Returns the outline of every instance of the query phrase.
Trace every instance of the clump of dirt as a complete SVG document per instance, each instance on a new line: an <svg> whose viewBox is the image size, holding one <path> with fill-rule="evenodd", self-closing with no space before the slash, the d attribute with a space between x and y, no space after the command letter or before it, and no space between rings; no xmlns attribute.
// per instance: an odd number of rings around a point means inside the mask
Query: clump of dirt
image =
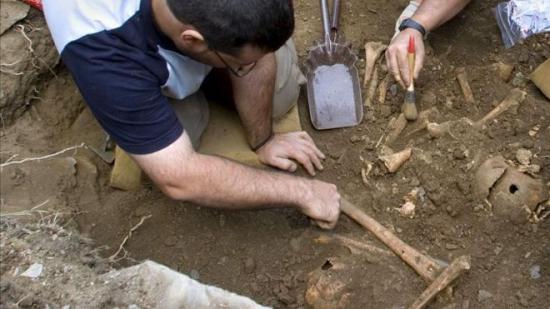
<svg viewBox="0 0 550 309"><path fill-rule="evenodd" d="M433 257L448 261L462 255L472 256L472 269L459 279L453 293L433 303L432 308L501 308L506 307L547 308L550 285L550 221L512 220L496 215L489 203L475 194L475 172L488 158L498 156L519 166L518 151L531 153L529 164L540 167L536 172L525 171L548 192L550 188L550 101L526 78L538 65L550 57L550 34L544 34L528 39L511 49L503 49L492 11L498 0L474 2L448 24L430 34L426 42L428 53L423 71L416 85L420 112L431 109L429 123L450 124L447 133L431 135L422 122L406 124L400 133L387 140L389 121L399 118L404 92L390 78L383 105L376 100L363 123L353 128L318 132L311 127L304 94L300 100L302 124L326 153L325 170L316 177L338 185L342 194L393 231L408 244ZM110 167L89 150L82 148L77 153L67 152L53 160L39 160L5 167L1 172L3 198L12 206L32 207L51 197L79 213L75 217L79 230L98 244L109 246L102 255L111 256L128 233L143 217L151 215L126 244L129 259L121 261L120 267L137 260L152 259L201 281L250 297L261 304L284 308L308 307L307 291L326 291L325 287L337 287L333 301L351 308L399 308L408 306L427 286L412 270L348 218L342 217L336 230L328 233L315 228L300 214L290 209L280 210L225 212L169 200L148 181L138 192L122 192L107 187ZM0 139L2 145L1 162L45 155L76 144L100 145L104 135L79 95L70 76L61 65L54 69L57 77L40 84L40 97L16 124L3 130ZM400 2L349 0L345 2L342 11L342 29L359 56L360 77L364 72L363 45L368 41L388 42L393 34L394 22L404 5ZM295 1L297 26L295 41L302 61L321 31L318 4L313 1ZM467 120L478 121L506 98L515 87L527 92L524 101L479 128L472 127ZM411 147L412 156L395 173L389 173L378 158L389 148L396 152ZM475 102L468 104L456 79L457 68L464 68ZM342 240L324 242L318 240L337 235L372 245L374 250L359 249ZM414 214L403 216L399 210L411 193L415 191ZM503 79L496 69L500 63L512 66L511 77ZM379 82L387 77L382 58L378 64Z"/></svg>

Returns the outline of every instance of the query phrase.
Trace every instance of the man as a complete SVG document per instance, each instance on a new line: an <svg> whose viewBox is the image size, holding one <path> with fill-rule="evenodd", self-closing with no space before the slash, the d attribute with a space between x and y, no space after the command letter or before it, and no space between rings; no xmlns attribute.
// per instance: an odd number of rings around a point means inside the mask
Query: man
<svg viewBox="0 0 550 309"><path fill-rule="evenodd" d="M44 0L44 12L57 48L91 110L108 134L129 154L166 195L174 199L196 202L202 205L230 209L293 206L316 221L323 228L333 228L339 216L339 195L335 186L325 182L251 168L220 157L198 154L194 149L207 122L208 110L200 86L208 74L209 85L225 80L230 83L230 92L247 134L248 141L262 163L293 173L299 162L312 175L322 168L323 154L305 132L272 134L272 118L287 112L297 97L298 77L293 46L289 40L294 28L292 0L257 0L235 1L199 0ZM283 87L294 87L294 97L281 97L281 93L288 93ZM211 68L224 69L224 74ZM223 86L215 90L223 93Z"/></svg>
<svg viewBox="0 0 550 309"><path fill-rule="evenodd" d="M411 73L416 80L423 66L425 55L425 50L423 40L427 33L448 21L462 10L471 0L412 0L398 19L396 25L396 32L385 53L388 70L392 73L394 79L398 82L405 88L409 87ZM410 36L414 37L416 45L416 54L415 71L410 73L407 60L408 45Z"/></svg>

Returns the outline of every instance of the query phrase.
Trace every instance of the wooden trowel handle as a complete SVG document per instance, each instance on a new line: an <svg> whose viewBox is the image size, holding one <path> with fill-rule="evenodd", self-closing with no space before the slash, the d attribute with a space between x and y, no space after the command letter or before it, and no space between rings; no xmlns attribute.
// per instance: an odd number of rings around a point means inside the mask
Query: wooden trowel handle
<svg viewBox="0 0 550 309"><path fill-rule="evenodd" d="M430 283L434 281L443 268L443 267L433 260L432 258L421 253L412 247L406 244L389 230L348 201L342 198L341 201L341 211L371 232L397 255L410 266L425 280Z"/></svg>

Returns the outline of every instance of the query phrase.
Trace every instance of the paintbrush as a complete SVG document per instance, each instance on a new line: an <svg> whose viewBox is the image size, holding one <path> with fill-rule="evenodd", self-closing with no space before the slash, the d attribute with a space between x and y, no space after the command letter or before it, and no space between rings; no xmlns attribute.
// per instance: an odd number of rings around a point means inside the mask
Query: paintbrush
<svg viewBox="0 0 550 309"><path fill-rule="evenodd" d="M408 48L408 52L407 56L410 75L410 82L409 86L406 91L403 108L404 115L407 120L412 121L416 120L418 116L416 105L416 97L414 87L414 79L415 55L415 42L414 37L410 36Z"/></svg>

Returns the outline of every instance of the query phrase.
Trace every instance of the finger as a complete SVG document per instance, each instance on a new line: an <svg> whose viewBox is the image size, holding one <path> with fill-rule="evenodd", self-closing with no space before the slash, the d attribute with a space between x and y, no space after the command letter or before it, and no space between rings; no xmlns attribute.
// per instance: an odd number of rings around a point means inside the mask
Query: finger
<svg viewBox="0 0 550 309"><path fill-rule="evenodd" d="M316 220L314 222L321 228L326 230L330 230L334 229L337 223L337 221L332 222Z"/></svg>
<svg viewBox="0 0 550 309"><path fill-rule="evenodd" d="M386 58L388 63L388 67L395 80L396 81L404 88L406 88L402 80L400 75L399 68L397 60L397 57L393 51L393 49L388 48L386 52Z"/></svg>
<svg viewBox="0 0 550 309"><path fill-rule="evenodd" d="M305 152L308 154L310 159L318 170L323 170L324 168L321 162L321 158L320 158L315 150L316 147L315 146L310 144L310 143L305 142L303 146L304 148L305 146Z"/></svg>
<svg viewBox="0 0 550 309"><path fill-rule="evenodd" d="M288 159L285 158L275 157L271 163L270 161L270 165L279 169L294 173L296 171L297 167L296 163Z"/></svg>
<svg viewBox="0 0 550 309"><path fill-rule="evenodd" d="M408 63L407 54L406 52L402 52L397 54L397 59L399 67L399 71L402 79L407 88L410 84L410 75Z"/></svg>
<svg viewBox="0 0 550 309"><path fill-rule="evenodd" d="M416 47L415 63L414 74L414 79L417 79L422 68L424 63L425 55L425 47L423 41L424 40L417 40Z"/></svg>
<svg viewBox="0 0 550 309"><path fill-rule="evenodd" d="M321 159L325 159L326 157L322 151L318 148L313 140L310 135L306 132L300 132L304 134L301 134L300 136L301 138L307 142L308 142L308 144L313 150L317 156Z"/></svg>
<svg viewBox="0 0 550 309"><path fill-rule="evenodd" d="M316 175L315 170L311 161L310 160L308 155L303 153L302 151L296 151L292 154L292 158L299 162L307 171L311 176L315 176Z"/></svg>

